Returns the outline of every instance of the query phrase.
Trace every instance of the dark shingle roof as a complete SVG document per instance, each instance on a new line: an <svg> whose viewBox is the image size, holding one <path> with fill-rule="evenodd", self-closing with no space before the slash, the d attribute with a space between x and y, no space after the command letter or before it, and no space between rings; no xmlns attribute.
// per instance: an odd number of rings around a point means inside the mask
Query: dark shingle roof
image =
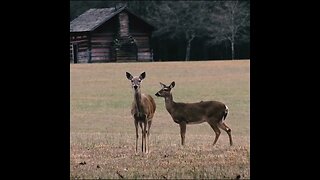
<svg viewBox="0 0 320 180"><path fill-rule="evenodd" d="M70 32L81 32L92 31L94 30L102 24L110 19L117 14L126 9L127 11L140 19L149 25L153 28L155 27L143 19L127 9L126 8L126 6L125 6L115 10L115 8L98 8L100 9L94 8L90 9L85 12L70 22Z"/></svg>
<svg viewBox="0 0 320 180"><path fill-rule="evenodd" d="M87 10L87 11L76 18L70 22L70 32L78 32L91 31L93 30L103 23L108 20L115 15L124 9L124 7L117 10L114 9L116 8L103 8L95 9L95 8Z"/></svg>

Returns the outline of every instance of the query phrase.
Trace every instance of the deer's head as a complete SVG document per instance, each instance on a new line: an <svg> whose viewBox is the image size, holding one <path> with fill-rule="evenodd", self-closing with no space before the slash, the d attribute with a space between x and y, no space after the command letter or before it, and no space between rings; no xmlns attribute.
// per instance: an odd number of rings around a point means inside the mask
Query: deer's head
<svg viewBox="0 0 320 180"><path fill-rule="evenodd" d="M140 76L133 77L129 72L126 72L126 75L127 79L131 81L132 87L135 91L138 91L140 88L142 80L146 77L146 73L144 72L140 74Z"/></svg>
<svg viewBox="0 0 320 180"><path fill-rule="evenodd" d="M158 91L155 95L159 97L166 97L170 96L171 92L171 89L175 86L175 82L174 81L168 86L160 82L161 88L162 89Z"/></svg>

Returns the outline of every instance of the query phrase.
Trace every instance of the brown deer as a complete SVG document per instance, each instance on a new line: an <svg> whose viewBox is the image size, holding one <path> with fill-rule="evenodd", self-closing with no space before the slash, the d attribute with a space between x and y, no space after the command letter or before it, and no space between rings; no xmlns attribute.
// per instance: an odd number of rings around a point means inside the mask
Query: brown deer
<svg viewBox="0 0 320 180"><path fill-rule="evenodd" d="M224 121L228 113L228 107L224 104L220 102L216 101L203 101L196 103L188 103L174 102L173 97L171 91L175 85L174 81L168 86L160 82L162 89L155 94L156 96L165 98L165 106L175 123L180 124L181 144L184 146L185 142L186 124L199 124L205 122L209 124L214 131L216 135L214 140L213 145L215 145L221 133L220 128L227 132L228 136L229 136L230 146L233 144L231 134L231 129L226 125Z"/></svg>
<svg viewBox="0 0 320 180"><path fill-rule="evenodd" d="M141 84L142 80L146 77L146 73L144 72L140 74L142 75L135 77L134 77L128 72L126 72L126 76L131 82L134 94L134 97L131 110L131 113L134 118L134 122L136 130L136 148L135 152L137 155L138 149L138 122L142 130L142 153L148 154L149 152L149 144L148 144L150 132L150 128L152 123L152 119L154 115L156 109L156 105L153 98L149 95L141 93Z"/></svg>

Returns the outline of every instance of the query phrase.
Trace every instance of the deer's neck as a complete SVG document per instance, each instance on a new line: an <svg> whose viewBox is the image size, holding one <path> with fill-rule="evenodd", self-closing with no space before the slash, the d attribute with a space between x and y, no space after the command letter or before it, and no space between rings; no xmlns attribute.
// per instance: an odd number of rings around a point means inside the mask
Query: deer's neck
<svg viewBox="0 0 320 180"><path fill-rule="evenodd" d="M143 110L141 100L141 91L137 90L139 91L135 91L134 94L134 101L136 108L139 113L143 113L142 110Z"/></svg>
<svg viewBox="0 0 320 180"><path fill-rule="evenodd" d="M173 97L171 93L169 96L165 97L165 105L167 110L171 115L173 112L173 110L175 102L173 101Z"/></svg>

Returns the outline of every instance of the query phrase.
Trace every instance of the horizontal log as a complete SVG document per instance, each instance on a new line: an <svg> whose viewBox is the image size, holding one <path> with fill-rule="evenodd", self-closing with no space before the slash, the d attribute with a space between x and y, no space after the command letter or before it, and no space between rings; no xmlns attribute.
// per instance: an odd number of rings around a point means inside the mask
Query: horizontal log
<svg viewBox="0 0 320 180"><path fill-rule="evenodd" d="M92 34L91 38L92 37L113 37L114 33L96 33Z"/></svg>
<svg viewBox="0 0 320 180"><path fill-rule="evenodd" d="M78 45L78 50L82 50L80 49L84 50L82 49L88 49L88 46L86 45Z"/></svg>
<svg viewBox="0 0 320 180"><path fill-rule="evenodd" d="M92 40L91 43L94 44L111 44L112 42L112 40L101 39L99 40Z"/></svg>
<svg viewBox="0 0 320 180"><path fill-rule="evenodd" d="M93 48L90 50L94 53L97 52L98 53L103 52L107 52L108 54L111 50L108 48Z"/></svg>
<svg viewBox="0 0 320 180"><path fill-rule="evenodd" d="M85 39L86 40L71 40L70 43L79 43L77 44L82 43L87 43L89 41Z"/></svg>
<svg viewBox="0 0 320 180"><path fill-rule="evenodd" d="M136 36L148 36L151 34L144 32L130 32L131 35Z"/></svg>
<svg viewBox="0 0 320 180"><path fill-rule="evenodd" d="M149 37L145 36L133 36L134 39L149 39Z"/></svg>
<svg viewBox="0 0 320 180"><path fill-rule="evenodd" d="M138 52L140 53L141 52L150 52L150 48L138 48Z"/></svg>
<svg viewBox="0 0 320 180"><path fill-rule="evenodd" d="M110 54L108 53L104 53L100 54L96 53L91 54L92 57L110 57Z"/></svg>
<svg viewBox="0 0 320 180"><path fill-rule="evenodd" d="M111 43L107 43L95 42L96 43L91 43L92 48L93 47L100 48L111 48L112 46L112 44Z"/></svg>
<svg viewBox="0 0 320 180"><path fill-rule="evenodd" d="M70 40L76 40L87 39L87 36L70 36Z"/></svg>
<svg viewBox="0 0 320 180"><path fill-rule="evenodd" d="M151 59L151 53L148 52L142 53L139 52L138 55L138 59Z"/></svg>
<svg viewBox="0 0 320 180"><path fill-rule="evenodd" d="M108 56L91 56L91 60L110 60L112 59Z"/></svg>
<svg viewBox="0 0 320 180"><path fill-rule="evenodd" d="M88 45L88 41L83 41L76 44L79 46Z"/></svg>
<svg viewBox="0 0 320 180"><path fill-rule="evenodd" d="M136 58L134 57L117 57L117 60L121 60L119 61L124 60L129 60L136 61Z"/></svg>
<svg viewBox="0 0 320 180"><path fill-rule="evenodd" d="M91 41L94 40L108 40L113 41L113 37L109 37L108 35L108 37L104 36L102 37L93 37L92 36Z"/></svg>

